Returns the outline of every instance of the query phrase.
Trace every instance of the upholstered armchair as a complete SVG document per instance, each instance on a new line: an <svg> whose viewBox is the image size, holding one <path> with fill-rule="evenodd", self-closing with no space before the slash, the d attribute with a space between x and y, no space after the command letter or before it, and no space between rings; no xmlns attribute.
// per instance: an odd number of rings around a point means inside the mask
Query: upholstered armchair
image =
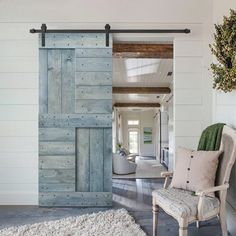
<svg viewBox="0 0 236 236"><path fill-rule="evenodd" d="M137 164L133 162L128 160L126 156L121 156L118 154L113 154L113 173L120 175L124 175L134 173L136 172Z"/></svg>
<svg viewBox="0 0 236 236"><path fill-rule="evenodd" d="M222 236L227 236L227 229L225 208L227 191L229 185L229 181L231 170L236 158L236 131L227 126L224 126L221 142L221 146L220 148L223 152L220 159L216 176L215 187L198 192L195 194L189 191L175 188L168 186L170 177L173 175L173 172L163 172L162 175L165 179L164 187L165 188L153 191L153 235L157 235L158 215L159 206L168 214L175 218L179 224L179 236L187 236L188 232L188 224L195 222L197 223L197 227L199 227L199 222L207 220L217 216L220 221L222 232ZM215 197L209 196L207 194L215 192Z"/></svg>

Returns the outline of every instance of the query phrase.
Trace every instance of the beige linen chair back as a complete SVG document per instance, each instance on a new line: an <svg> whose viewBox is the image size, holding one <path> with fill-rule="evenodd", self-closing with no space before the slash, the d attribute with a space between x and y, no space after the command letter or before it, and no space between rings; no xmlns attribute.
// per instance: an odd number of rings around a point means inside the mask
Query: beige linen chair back
<svg viewBox="0 0 236 236"><path fill-rule="evenodd" d="M223 152L220 158L220 160L216 176L216 186L224 184L229 182L230 174L236 158L236 130L233 129L226 125L225 125L223 129L222 136L220 151L221 149ZM218 196L222 201L225 196L222 196L221 191Z"/></svg>

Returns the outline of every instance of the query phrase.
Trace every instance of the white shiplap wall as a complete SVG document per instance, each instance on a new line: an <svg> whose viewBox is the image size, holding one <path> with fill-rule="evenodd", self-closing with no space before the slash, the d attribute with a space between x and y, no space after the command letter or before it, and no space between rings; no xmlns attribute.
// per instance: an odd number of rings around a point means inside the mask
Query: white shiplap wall
<svg viewBox="0 0 236 236"><path fill-rule="evenodd" d="M203 82L206 80L206 65L204 64L206 60L203 53L203 39L199 38L198 39L184 40L180 40L176 39L174 43L174 72L174 95L175 93L174 102L175 141L175 147L181 146L193 149L196 149L202 130L211 123L211 116L205 117L204 112L211 109L211 89L209 88L207 92L205 92L207 84Z"/></svg>
<svg viewBox="0 0 236 236"><path fill-rule="evenodd" d="M0 39L0 204L37 204L38 194L38 137L38 78L38 42L37 37L28 34L29 24L6 24L0 23L1 30Z"/></svg>

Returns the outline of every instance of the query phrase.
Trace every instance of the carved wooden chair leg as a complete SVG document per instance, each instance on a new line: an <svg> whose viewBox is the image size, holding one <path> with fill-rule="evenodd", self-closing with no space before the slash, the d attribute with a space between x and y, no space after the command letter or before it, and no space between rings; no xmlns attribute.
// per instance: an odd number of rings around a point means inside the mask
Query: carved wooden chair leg
<svg viewBox="0 0 236 236"><path fill-rule="evenodd" d="M187 236L188 234L188 223L185 219L181 219L179 222L179 236Z"/></svg>
<svg viewBox="0 0 236 236"><path fill-rule="evenodd" d="M220 216L220 221L222 233L222 236L226 236L228 235L227 230L227 224L226 219L225 206L221 206L220 213L219 218Z"/></svg>
<svg viewBox="0 0 236 236"><path fill-rule="evenodd" d="M158 217L159 206L157 205L153 202L153 236L156 236L157 234Z"/></svg>

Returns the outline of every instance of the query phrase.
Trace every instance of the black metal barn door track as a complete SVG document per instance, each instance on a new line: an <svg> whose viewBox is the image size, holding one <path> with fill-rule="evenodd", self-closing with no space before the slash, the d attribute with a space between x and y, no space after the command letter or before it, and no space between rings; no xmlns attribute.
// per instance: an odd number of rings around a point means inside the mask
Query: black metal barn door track
<svg viewBox="0 0 236 236"><path fill-rule="evenodd" d="M30 29L30 33L41 33L42 37L42 47L45 47L45 34L48 33L103 33L105 34L106 46L107 47L109 47L109 34L112 33L182 33L187 34L191 32L190 29L142 29L111 29L111 26L108 24L105 25L104 29L47 29L47 28L46 24L42 24L41 29Z"/></svg>

